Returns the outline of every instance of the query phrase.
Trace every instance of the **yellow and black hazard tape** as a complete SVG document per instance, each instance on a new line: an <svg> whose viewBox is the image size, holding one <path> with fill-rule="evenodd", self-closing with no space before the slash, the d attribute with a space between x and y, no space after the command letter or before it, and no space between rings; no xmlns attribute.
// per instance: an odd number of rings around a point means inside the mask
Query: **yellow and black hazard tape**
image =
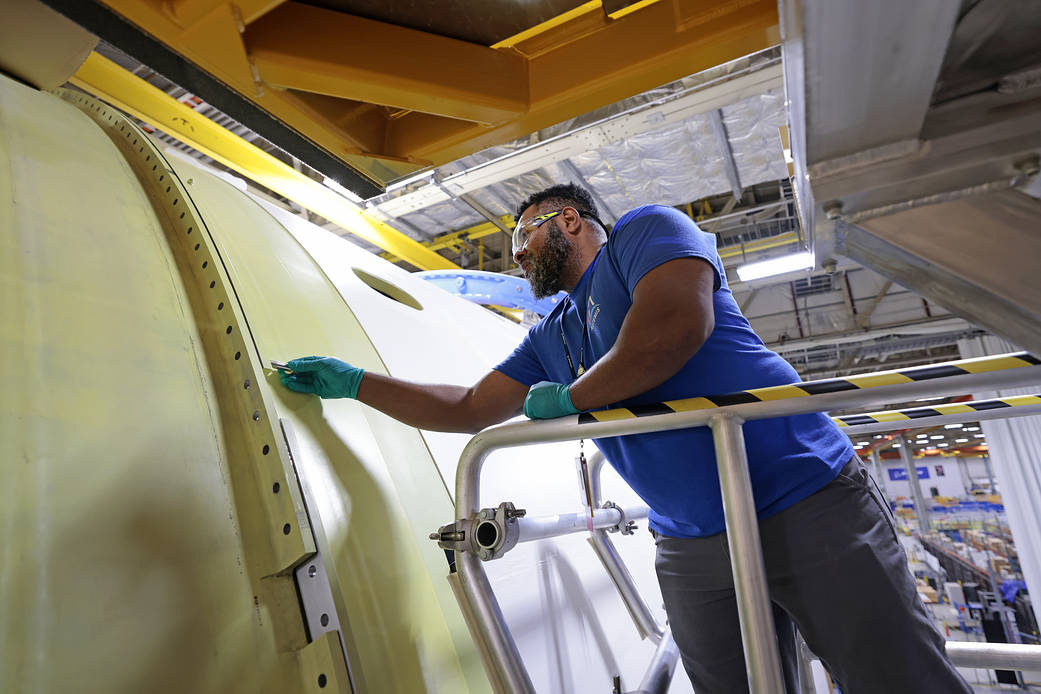
<svg viewBox="0 0 1041 694"><path fill-rule="evenodd" d="M978 401L969 401L908 409L876 412L836 417L832 418L839 427L846 427L877 423L911 420L948 415L970 413L1032 405L1041 405L1041 394L1034 394Z"/></svg>
<svg viewBox="0 0 1041 694"><path fill-rule="evenodd" d="M1041 365L1041 360L1025 352L963 360L932 366L915 367L906 369L754 389L726 394L690 398L636 406L587 412L579 415L578 424L608 421L715 408L733 405L778 400L942 378L961 375ZM970 406L969 402L958 405Z"/></svg>

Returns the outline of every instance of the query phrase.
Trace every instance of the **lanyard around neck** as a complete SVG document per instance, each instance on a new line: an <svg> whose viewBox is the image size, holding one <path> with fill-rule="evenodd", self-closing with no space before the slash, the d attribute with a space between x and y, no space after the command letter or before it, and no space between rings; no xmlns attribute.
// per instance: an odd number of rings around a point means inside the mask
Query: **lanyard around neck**
<svg viewBox="0 0 1041 694"><path fill-rule="evenodd" d="M582 330L578 369L576 369L566 340L563 323L564 316L566 315L566 309L562 312L560 324L560 332L562 343L573 381L578 379L585 371L584 364L584 354L585 344L588 337L587 315L585 307L577 307L582 326ZM589 269L589 278L588 280L591 285L597 264L602 253L598 252ZM566 300L574 304L574 302L569 295Z"/></svg>
<svg viewBox="0 0 1041 694"><path fill-rule="evenodd" d="M585 372L584 365L584 351L586 336L586 321L580 309L580 314L583 329L581 338L582 339L579 358L579 365L576 371L565 336L563 325L563 320L561 320L560 328L560 332L562 343L573 381L575 380Z"/></svg>

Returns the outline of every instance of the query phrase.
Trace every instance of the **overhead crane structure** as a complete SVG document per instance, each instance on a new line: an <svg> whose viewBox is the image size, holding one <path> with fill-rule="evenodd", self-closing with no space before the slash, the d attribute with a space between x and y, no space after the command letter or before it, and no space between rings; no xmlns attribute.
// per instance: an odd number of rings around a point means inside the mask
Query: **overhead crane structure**
<svg viewBox="0 0 1041 694"><path fill-rule="evenodd" d="M777 4L769 0L679 0L626 3L576 3L544 1L519 8L508 2L481 3L480 9L462 2L437 8L456 21L448 35L411 27L428 25L431 20L394 7L352 2L325 3L325 7L280 0L244 0L234 3L211 0L100 0L96 4L62 0L47 2L117 47L128 31L139 30L192 63L262 111L360 172L364 178L340 182L367 198L373 184L382 185L419 168L438 165L581 114L639 92L779 43ZM383 21L358 15L382 12ZM280 137L260 133L279 145Z"/></svg>

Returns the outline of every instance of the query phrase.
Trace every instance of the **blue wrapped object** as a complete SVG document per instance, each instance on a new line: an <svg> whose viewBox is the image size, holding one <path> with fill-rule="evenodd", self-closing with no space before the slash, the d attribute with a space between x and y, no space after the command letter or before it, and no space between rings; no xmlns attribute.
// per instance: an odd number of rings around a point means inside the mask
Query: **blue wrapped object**
<svg viewBox="0 0 1041 694"><path fill-rule="evenodd" d="M412 275L431 283L448 292L482 305L494 305L531 311L541 316L546 315L568 295L564 292L537 301L532 294L529 283L525 279L504 274L480 271L457 271L436 270L417 272Z"/></svg>
<svg viewBox="0 0 1041 694"><path fill-rule="evenodd" d="M1011 580L1009 581L1002 581L1000 584L1000 588L1004 601L1010 604L1014 602L1017 594L1020 590L1026 591L1026 585L1025 581L1019 580Z"/></svg>

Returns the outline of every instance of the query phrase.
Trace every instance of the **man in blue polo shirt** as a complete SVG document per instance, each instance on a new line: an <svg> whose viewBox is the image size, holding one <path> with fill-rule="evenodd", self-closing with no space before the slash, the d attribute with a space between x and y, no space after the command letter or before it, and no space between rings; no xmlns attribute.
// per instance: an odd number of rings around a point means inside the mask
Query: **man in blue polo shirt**
<svg viewBox="0 0 1041 694"><path fill-rule="evenodd" d="M519 207L513 250L538 299L566 289L569 296L530 331L515 352L473 387L415 384L363 371L331 357L310 357L289 362L295 373L281 377L288 388L327 397L353 397L415 427L448 431L475 431L523 412L537 419L799 382L798 374L756 336L731 295L714 239L673 208L649 205L623 215L608 238L589 193L575 185L557 185L532 196ZM846 693L971 693L945 656L944 643L920 603L887 506L844 434L822 413L746 422L744 433L769 585L791 694L794 653L788 640L790 617ZM650 507L649 522L658 547L656 567L671 628L697 694L730 694L748 690L712 437L706 427L595 440L605 457Z"/></svg>

